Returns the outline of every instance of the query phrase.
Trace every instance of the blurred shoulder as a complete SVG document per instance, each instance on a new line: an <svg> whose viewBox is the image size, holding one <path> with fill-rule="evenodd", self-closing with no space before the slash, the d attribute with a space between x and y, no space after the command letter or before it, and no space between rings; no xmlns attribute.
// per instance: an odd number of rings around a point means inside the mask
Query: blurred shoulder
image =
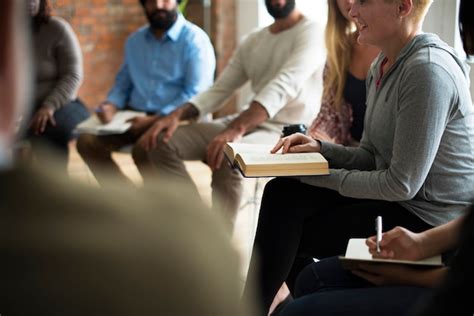
<svg viewBox="0 0 474 316"><path fill-rule="evenodd" d="M185 20L183 26L183 34L186 38L187 39L199 41L203 41L203 40L211 42L209 36L202 28L195 24L187 20Z"/></svg>
<svg viewBox="0 0 474 316"><path fill-rule="evenodd" d="M295 31L298 31L296 32L305 36L319 37L323 35L324 33L325 26L319 22L313 19L304 16L302 20L295 26Z"/></svg>
<svg viewBox="0 0 474 316"><path fill-rule="evenodd" d="M72 32L73 33L74 32L69 22L62 18L58 16L51 16L51 17L47 23L45 23L44 27L48 29L49 31L53 31L60 34L68 34Z"/></svg>

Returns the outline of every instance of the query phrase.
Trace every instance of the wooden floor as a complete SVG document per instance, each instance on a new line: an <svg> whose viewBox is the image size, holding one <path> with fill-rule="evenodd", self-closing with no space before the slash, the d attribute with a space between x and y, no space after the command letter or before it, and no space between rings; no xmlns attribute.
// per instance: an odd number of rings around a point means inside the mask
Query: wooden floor
<svg viewBox="0 0 474 316"><path fill-rule="evenodd" d="M258 215L258 211L260 204L260 199L266 179L244 179L244 197L241 208L238 215L233 236L233 243L235 247L241 255L241 268L242 282L244 282L249 262L252 246ZM210 206L211 202L211 188L210 190L211 174L210 170L206 165L201 162L186 162L186 166L197 186L203 200ZM94 186L98 186L97 182L92 174L77 152L75 143L71 143L70 150L70 159L68 169L70 176L74 179ZM130 155L123 153L114 153L113 157L120 166L124 173L128 175L137 185L141 185L142 181L138 171Z"/></svg>

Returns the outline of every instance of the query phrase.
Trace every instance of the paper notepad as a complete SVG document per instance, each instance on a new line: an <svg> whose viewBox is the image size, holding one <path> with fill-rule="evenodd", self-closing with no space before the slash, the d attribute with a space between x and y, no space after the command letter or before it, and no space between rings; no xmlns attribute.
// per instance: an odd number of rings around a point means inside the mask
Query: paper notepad
<svg viewBox="0 0 474 316"><path fill-rule="evenodd" d="M367 263L374 263L397 264L405 264L418 266L433 267L439 267L443 266L442 259L440 255L432 257L417 261L405 260L383 259L373 258L369 251L368 247L365 243L365 239L358 239L354 238L349 240L345 256L338 257L341 261L342 266L346 269L351 269L356 267L358 263L364 262Z"/></svg>
<svg viewBox="0 0 474 316"><path fill-rule="evenodd" d="M77 125L75 132L79 134L84 134L105 135L120 134L124 133L131 127L131 123L127 122L129 119L140 116L144 116L147 115L143 112L140 112L127 110L125 111L118 111L114 116L111 122L103 124L96 115L93 115L86 120Z"/></svg>

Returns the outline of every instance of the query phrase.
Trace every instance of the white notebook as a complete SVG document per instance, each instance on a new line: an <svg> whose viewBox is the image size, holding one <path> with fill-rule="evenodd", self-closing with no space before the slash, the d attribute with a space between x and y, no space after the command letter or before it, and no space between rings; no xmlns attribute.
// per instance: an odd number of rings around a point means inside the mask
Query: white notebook
<svg viewBox="0 0 474 316"><path fill-rule="evenodd" d="M368 247L365 243L365 239L359 239L355 238L349 240L345 256L338 257L341 261L342 266L346 269L350 269L355 267L359 263L363 262L368 263L377 263L404 264L420 266L435 267L439 267L443 266L441 255L436 256L417 261L405 260L385 259L373 258L369 251Z"/></svg>
<svg viewBox="0 0 474 316"><path fill-rule="evenodd" d="M96 115L93 115L86 120L77 125L74 131L79 134L88 133L86 134L103 135L121 134L125 132L131 127L131 123L127 122L129 119L140 116L145 116L147 113L134 111L126 110L124 111L118 111L114 116L111 122L103 124Z"/></svg>

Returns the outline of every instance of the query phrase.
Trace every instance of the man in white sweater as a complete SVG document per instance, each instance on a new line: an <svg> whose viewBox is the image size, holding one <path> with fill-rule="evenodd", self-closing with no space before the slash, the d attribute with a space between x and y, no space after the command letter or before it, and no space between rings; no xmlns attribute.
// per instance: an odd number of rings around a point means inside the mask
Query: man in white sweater
<svg viewBox="0 0 474 316"><path fill-rule="evenodd" d="M269 12L275 19L273 24L249 35L237 49L232 59L212 87L196 96L173 112L157 121L139 140L139 144L149 151L150 158L156 169L148 174L144 174L145 179L152 174L161 177L172 175L192 184L191 179L184 166L183 160L201 160L206 162L212 171L213 206L221 209L233 223L241 200L242 190L242 176L224 161L223 148L227 142L264 143L274 144L279 138L282 127L287 124L308 123L314 118L319 110L322 87L322 75L325 59L325 50L323 36L323 29L318 23L309 20L296 8L294 0L266 0L266 5ZM234 115L205 123L195 123L179 126L180 121L193 119L214 112L224 105L226 99L249 80L254 96L247 108Z"/></svg>

